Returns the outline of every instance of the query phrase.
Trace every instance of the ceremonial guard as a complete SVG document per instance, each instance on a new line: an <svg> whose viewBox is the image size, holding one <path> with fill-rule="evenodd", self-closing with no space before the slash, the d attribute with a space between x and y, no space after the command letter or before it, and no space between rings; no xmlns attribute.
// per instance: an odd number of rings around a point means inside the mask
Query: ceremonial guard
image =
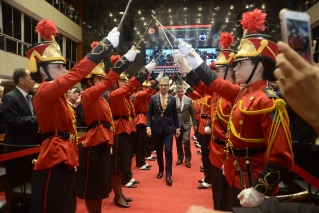
<svg viewBox="0 0 319 213"><path fill-rule="evenodd" d="M115 129L112 160L112 187L115 194L114 201L117 206L124 208L128 208L131 206L126 203L133 200L129 199L124 196L121 188L122 184L122 173L130 170L131 160L130 152L129 147L129 136L133 129L133 125L131 115L131 106L125 98L131 95L143 82L146 78L148 74L151 74L156 65L153 61L141 69L126 83L124 79L120 76L117 82L115 83L113 91L109 92L108 97L109 103L113 114L113 118ZM140 51L133 46L131 50L137 53ZM129 61L133 61L136 55L135 55L128 58Z"/></svg>
<svg viewBox="0 0 319 213"><path fill-rule="evenodd" d="M275 68L275 59L278 53L278 49L276 40L269 36L261 34L246 34L249 33L256 33L260 30L264 30L264 21L266 14L257 9L253 11L245 13L241 22L244 30L244 36L241 41L233 65L235 73L236 82L245 86L242 89L235 85L222 79L216 73L211 72L209 68L193 50L191 46L182 41L179 47L181 54L184 58L180 58L180 55L175 54L175 60L180 61L180 65L188 73L186 78L191 79L198 75L208 88L211 93L216 92L222 97L234 103L229 117L226 136L226 159L224 163L225 176L228 183L228 207L240 206L249 207L257 206L262 203L266 195L275 194L278 190L277 184L292 170L293 164L293 158L291 144L291 137L289 129L289 121L285 107L285 102L277 97L271 89L267 88L267 80L274 81L275 79L273 72ZM186 64L185 57L188 64Z"/></svg>
<svg viewBox="0 0 319 213"><path fill-rule="evenodd" d="M66 74L64 66L66 60L61 54L59 45L55 42L54 37L59 33L53 22L49 20L41 20L36 27L36 30L42 37L45 41L34 45L27 49L26 54L30 60L29 65L31 76L36 82L40 83L33 100L33 105L42 134L42 143L32 176L32 181L31 212L67 212L65 213L75 212L76 206L75 168L78 164L76 136L75 118L67 101L64 94L77 83L90 73L112 49L118 46L119 42L119 33L116 27L89 53Z"/></svg>
<svg viewBox="0 0 319 213"><path fill-rule="evenodd" d="M217 93L213 93L211 112L212 124L212 131L211 140L209 146L210 153L209 157L212 168L212 190L214 205L215 210L227 211L227 190L228 184L224 175L223 176L222 168L225 159L225 155L224 151L226 139L226 135L229 117L232 108L232 104L233 103L222 97ZM230 47L233 43L233 36L226 32L221 33L220 41L221 51L220 51L216 61L211 64L210 69L214 71L219 77L231 83L235 84L235 78L233 69L231 65L234 60L236 51L230 49ZM201 81L195 88L201 91L207 91L207 86ZM199 77L196 81L200 81Z"/></svg>
<svg viewBox="0 0 319 213"><path fill-rule="evenodd" d="M84 84L87 86L92 85L86 89L82 95L82 104L85 117L85 121L88 128L88 132L81 151L79 160L80 164L79 171L77 192L77 196L85 200L87 211L91 213L97 212L95 213L101 212L102 199L107 198L111 189L111 147L113 143L114 124L113 123L112 113L108 103L102 96L105 91L112 87L117 80L120 74L128 67L129 63L124 55L121 60L118 61L108 73L106 78L104 66L104 62L102 61L96 66L86 78ZM92 49L99 43L94 41L91 45Z"/></svg>
<svg viewBox="0 0 319 213"><path fill-rule="evenodd" d="M137 132L136 155L136 166L138 169L145 170L149 170L149 168L148 164L146 164L145 160L147 149L148 143L150 139L146 134L146 116L147 114L149 101L152 95L156 94L156 90L158 86L159 82L163 75L163 73L160 73L156 79L152 84L147 80L143 82L141 91L138 92L134 94L134 104L136 112L136 117L135 119Z"/></svg>

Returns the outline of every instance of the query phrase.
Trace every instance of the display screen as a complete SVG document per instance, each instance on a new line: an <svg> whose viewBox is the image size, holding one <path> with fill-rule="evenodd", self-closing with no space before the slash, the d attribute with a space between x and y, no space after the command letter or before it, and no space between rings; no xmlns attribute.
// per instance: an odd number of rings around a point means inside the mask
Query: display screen
<svg viewBox="0 0 319 213"><path fill-rule="evenodd" d="M309 25L307 21L303 21L290 19L287 19L287 28L288 44L305 59L310 63L311 63L311 56L312 58L310 43L311 43L310 36L310 32Z"/></svg>
<svg viewBox="0 0 319 213"><path fill-rule="evenodd" d="M215 61L217 56L219 52L219 48L212 48L212 40L211 29L212 25L183 25L181 26L164 26L167 30L167 31L162 27L151 27L148 31L146 38L146 65L153 59L158 59L157 64L155 68L151 77L157 76L159 72L164 71L164 75L169 75L173 73L179 73L178 65L174 63L174 60L172 55L174 50L178 50L178 39L182 39L189 44L191 44L195 50L208 65L214 60ZM161 55L158 54L162 51Z"/></svg>

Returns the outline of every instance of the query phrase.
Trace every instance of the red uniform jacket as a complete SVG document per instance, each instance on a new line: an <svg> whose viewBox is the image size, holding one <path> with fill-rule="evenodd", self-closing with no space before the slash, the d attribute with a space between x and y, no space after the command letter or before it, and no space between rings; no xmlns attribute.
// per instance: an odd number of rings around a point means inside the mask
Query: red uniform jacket
<svg viewBox="0 0 319 213"><path fill-rule="evenodd" d="M132 102L130 97L132 96L129 96L125 98L127 102L129 105L130 111L130 115L132 118L132 131L130 132L136 132L136 120L135 122L136 115L135 108L133 102Z"/></svg>
<svg viewBox="0 0 319 213"><path fill-rule="evenodd" d="M210 114L211 116L211 110L212 98L211 96L206 94L201 100L199 108L200 108L199 121L198 132L203 135L210 135L210 133L206 133L204 130L205 127L208 126L210 127L211 125L211 119Z"/></svg>
<svg viewBox="0 0 319 213"><path fill-rule="evenodd" d="M293 157L291 145L291 137L289 127L289 120L284 101L276 96L270 89L266 88L267 85L264 79L249 85L241 91L239 87L218 77L216 73L211 72L208 66L203 62L199 67L185 76L196 85L196 79L199 77L208 87L207 93L212 94L215 92L233 104L233 107L229 119L227 131L227 140L226 147L229 151L224 165L226 179L230 185L242 190L243 187L240 181L240 175L235 166L236 162L232 156L230 147L235 147L237 152L241 152L243 154L236 154L240 170L243 172L244 179L246 183L246 187L253 187L260 192L268 195L273 192L276 192L279 181L292 170L293 164ZM244 153L247 153L246 148L255 150L256 155L250 155L250 164L253 182L250 186ZM265 152L260 152L263 148L267 148Z"/></svg>
<svg viewBox="0 0 319 213"><path fill-rule="evenodd" d="M135 118L136 125L137 124L141 124L146 125L146 115L148 111L148 106L150 99L152 95L156 94L156 90L150 87L146 89L147 90L137 92L134 96L134 103L135 111L137 114Z"/></svg>
<svg viewBox="0 0 319 213"><path fill-rule="evenodd" d="M211 138L209 147L210 151L210 155L209 157L211 164L220 169L224 163L225 157L224 151L225 143L224 145L220 145L214 142L215 137L222 140L226 140L226 133L225 129L227 130L229 116L232 108L232 103L221 97L216 93L213 93L211 110L212 128L212 136ZM197 89L201 91L202 92L207 92L207 86L202 82L201 81L199 85L197 85Z"/></svg>
<svg viewBox="0 0 319 213"><path fill-rule="evenodd" d="M126 133L129 134L133 131L133 127L134 123L132 123L132 119L130 116L130 109L129 111L130 106L125 97L131 96L133 92L140 86L140 82L133 76L124 86L115 90L110 92L108 95L109 103L112 111L113 117L120 117L124 116L124 118L114 119L115 133L116 134ZM127 118L129 119L125 119L125 117Z"/></svg>
<svg viewBox="0 0 319 213"><path fill-rule="evenodd" d="M84 142L84 147L95 146L100 144L106 142L110 145L114 144L113 143L113 133L114 129L111 110L108 103L102 96L105 91L112 87L119 77L119 75L111 70L107 75L103 80L103 81L96 85L85 90L85 91L82 95L82 104L85 117L86 125L88 126L94 122L98 121L102 121L108 123L113 129L109 129L102 125L99 125L89 130L87 134L86 138Z"/></svg>
<svg viewBox="0 0 319 213"><path fill-rule="evenodd" d="M264 185L267 191L261 193L268 194L272 189L272 184L261 178L258 178L267 165L268 161L274 162L283 166L290 172L293 166L293 156L291 148L291 139L288 119L283 115L282 119L274 118L275 114L279 111L275 106L281 107L275 104L275 98L270 98L263 90L267 85L266 81L262 80L248 86L234 105L229 121L228 130L229 137L228 140L234 147L239 149L252 148L267 146L267 150L265 153L251 157L252 176L254 181L260 181L259 185ZM223 80L220 77L211 83L210 88L218 93L226 99L234 101L240 89L239 87ZM233 156L229 153L226 159L224 168L226 178L229 184L241 190L243 188L240 183L240 177L234 165L234 161ZM250 187L248 179L245 161L245 157L238 157L239 164L244 174L247 186ZM285 107L281 108L283 114L286 112ZM269 184L269 189L266 185Z"/></svg>
<svg viewBox="0 0 319 213"><path fill-rule="evenodd" d="M37 90L33 100L33 105L42 134L51 131L62 131L69 132L72 134L76 134L75 124L64 93L90 73L97 64L85 57L76 66L71 69L69 73L53 81L41 83ZM53 137L47 139L42 143L37 161L34 168L36 170L41 170L50 168L62 162L64 162L70 169L78 165L77 147L75 141L64 139L60 137Z"/></svg>

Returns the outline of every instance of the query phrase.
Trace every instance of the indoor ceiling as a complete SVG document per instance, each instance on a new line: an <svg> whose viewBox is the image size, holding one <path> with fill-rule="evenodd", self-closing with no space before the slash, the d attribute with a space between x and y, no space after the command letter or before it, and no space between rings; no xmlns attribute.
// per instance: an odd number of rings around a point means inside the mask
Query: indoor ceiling
<svg viewBox="0 0 319 213"><path fill-rule="evenodd" d="M216 0L214 1L202 0L133 0L129 9L129 14L132 18L133 34L133 41L130 43L137 43L141 35L145 30L151 18L152 12L163 25L168 26L182 25L201 24L211 24L212 28L211 32L212 36L217 38L212 40L212 47L218 47L219 41L218 39L221 32L226 31L235 35L236 47L241 37L238 30L238 20L243 12L257 8L264 10L267 14L265 26L266 30L264 33L272 36L279 40L281 39L278 13L283 8L297 10L298 0L270 0L264 1L242 0ZM99 40L105 36L110 30L118 24L129 0L104 1L106 0L84 0L83 23L83 53L87 53L90 49L90 43L95 40ZM124 40L119 47L120 51L122 46L126 46L125 50L127 50L127 46ZM152 25L157 25L154 21Z"/></svg>

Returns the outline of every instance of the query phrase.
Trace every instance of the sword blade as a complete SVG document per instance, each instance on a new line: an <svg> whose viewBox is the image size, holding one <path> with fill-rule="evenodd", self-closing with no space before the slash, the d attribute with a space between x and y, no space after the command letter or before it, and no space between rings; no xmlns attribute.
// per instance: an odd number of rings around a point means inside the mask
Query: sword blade
<svg viewBox="0 0 319 213"><path fill-rule="evenodd" d="M119 24L118 25L118 31L120 31L120 29L122 26L124 20L127 14L129 8L132 1L133 0L129 0L129 1L127 5L124 13Z"/></svg>
<svg viewBox="0 0 319 213"><path fill-rule="evenodd" d="M164 50L161 50L157 57L156 57L155 61L156 63L161 56L163 51Z"/></svg>
<svg viewBox="0 0 319 213"><path fill-rule="evenodd" d="M137 49L142 41L143 41L146 34L153 20L153 18L152 18L149 23L145 31L141 37L139 41L136 46Z"/></svg>
<svg viewBox="0 0 319 213"><path fill-rule="evenodd" d="M157 21L159 20L157 19L152 15L151 15L156 21L163 29L164 33L166 30L176 41L176 38L173 34L172 36L172 32L171 34L161 23L161 22Z"/></svg>

